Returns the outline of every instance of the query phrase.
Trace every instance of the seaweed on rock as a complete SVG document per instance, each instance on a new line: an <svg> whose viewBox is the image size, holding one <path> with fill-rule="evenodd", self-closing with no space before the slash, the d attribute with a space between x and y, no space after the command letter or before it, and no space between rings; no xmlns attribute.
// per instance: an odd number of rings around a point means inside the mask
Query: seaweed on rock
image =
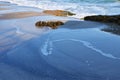
<svg viewBox="0 0 120 80"><path fill-rule="evenodd" d="M94 21L106 23L112 23L120 25L120 15L95 15L93 16L88 16L84 17L84 20Z"/></svg>
<svg viewBox="0 0 120 80"><path fill-rule="evenodd" d="M50 28L55 29L59 27L57 26L63 25L65 24L61 21L40 21L35 24L35 25L40 28L45 27L52 27Z"/></svg>

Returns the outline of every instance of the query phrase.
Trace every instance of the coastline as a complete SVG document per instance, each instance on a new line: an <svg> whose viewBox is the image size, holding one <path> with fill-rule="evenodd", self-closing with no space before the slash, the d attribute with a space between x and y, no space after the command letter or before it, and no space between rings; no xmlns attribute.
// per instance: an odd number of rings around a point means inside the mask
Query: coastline
<svg viewBox="0 0 120 80"><path fill-rule="evenodd" d="M54 15L42 13L44 11L42 10L37 8L21 6L14 4L6 2L1 2L0 0L0 6L2 10L0 10L0 65L0 80L55 80L107 80L107 79L111 80L116 79L114 80L119 80L120 78L119 73L120 75L120 69L119 71L120 63L120 57L119 53L120 37L116 35L106 32L109 27L110 26L100 23L88 21L85 21L78 19L70 17L64 16L54 16L57 14ZM38 21L61 21L65 23L64 25L60 25L57 29L54 29L54 30L49 27L45 27L39 28L35 26L36 22L40 22ZM109 28L112 29L113 31L113 28Z"/></svg>
<svg viewBox="0 0 120 80"><path fill-rule="evenodd" d="M24 12L15 12L11 13L1 14L0 19L4 19L2 20L7 19L16 19L29 17L40 16L44 16L45 14L38 12L34 12L30 11L32 12L26 11L27 12L22 11ZM4 10L5 10L5 9L4 8Z"/></svg>
<svg viewBox="0 0 120 80"><path fill-rule="evenodd" d="M47 27L43 28L38 28L35 26L36 22L41 21L60 21L65 22L73 20L73 21L75 20L79 21L79 19L72 18L70 17L56 16L47 14L42 12L41 9L36 8L32 7L21 6L14 4L13 4L9 2L0 1L0 24L1 28L0 33L0 38L1 40L0 45L4 47L0 48L0 54L6 53L10 50L17 45L21 44L22 43L27 40L40 36L44 34L50 30L51 32L51 28ZM12 37L9 37L10 36Z"/></svg>

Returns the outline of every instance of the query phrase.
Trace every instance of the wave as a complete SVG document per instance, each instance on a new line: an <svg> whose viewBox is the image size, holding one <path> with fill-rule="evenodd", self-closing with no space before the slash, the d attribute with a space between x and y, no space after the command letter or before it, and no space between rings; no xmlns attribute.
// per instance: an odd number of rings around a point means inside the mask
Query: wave
<svg viewBox="0 0 120 80"><path fill-rule="evenodd" d="M94 15L98 15L102 14L103 15L108 14L112 15L110 14L119 14L120 12L119 13L120 8L118 7L120 7L120 3L118 1L120 0L96 0L98 1L94 0L0 0L1 1L9 1L9 2L17 4L23 6L28 6L40 8L42 10L59 10L57 9L70 11L77 14L76 15L71 17L82 18L85 16Z"/></svg>

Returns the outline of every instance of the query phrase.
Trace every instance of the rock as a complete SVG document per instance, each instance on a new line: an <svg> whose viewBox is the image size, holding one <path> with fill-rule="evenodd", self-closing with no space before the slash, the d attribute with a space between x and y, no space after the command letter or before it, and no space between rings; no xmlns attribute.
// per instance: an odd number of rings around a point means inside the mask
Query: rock
<svg viewBox="0 0 120 80"><path fill-rule="evenodd" d="M64 23L60 21L40 21L35 24L35 25L40 28L43 27L51 27L52 29L56 29L58 26L63 25L64 25Z"/></svg>
<svg viewBox="0 0 120 80"><path fill-rule="evenodd" d="M43 11L43 13L52 15L59 16L71 16L75 15L75 14L68 11L58 10L47 10Z"/></svg>
<svg viewBox="0 0 120 80"><path fill-rule="evenodd" d="M114 23L120 25L120 15L108 15L110 16L106 15L96 15L94 16L88 16L84 17L84 20L97 21L97 22L110 23Z"/></svg>

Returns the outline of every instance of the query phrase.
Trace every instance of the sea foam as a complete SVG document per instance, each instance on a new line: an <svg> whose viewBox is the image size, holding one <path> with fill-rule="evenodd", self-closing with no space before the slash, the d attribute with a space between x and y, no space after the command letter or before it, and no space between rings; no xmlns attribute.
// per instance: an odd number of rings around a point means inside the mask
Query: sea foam
<svg viewBox="0 0 120 80"><path fill-rule="evenodd" d="M108 1L98 0L100 1L92 0L93 1L85 0L86 1L78 0L73 0L75 1L69 0L62 1L60 0L0 0L1 1L9 1L9 2L17 4L23 6L28 6L35 7L39 8L43 10L49 10L47 9L52 10L65 10L70 11L76 14L77 15L71 17L82 18L85 16L92 15L97 15L104 14L102 15L109 14L118 14L120 13L119 10L120 3L114 1L114 2L111 1L108 3L107 4ZM105 2L106 2L106 3L102 3ZM101 1L101 3L99 2Z"/></svg>
<svg viewBox="0 0 120 80"><path fill-rule="evenodd" d="M54 48L53 49L53 45L55 42L59 42L63 41L61 42L66 41L70 41L82 43L84 46L100 54L103 56L114 59L120 59L120 58L114 56L114 55L107 53L106 53L101 50L97 48L93 45L92 44L92 43L82 40L72 39L65 39L51 40L47 39L47 40L41 49L41 52L46 56L50 55L51 53L52 55L52 52Z"/></svg>

